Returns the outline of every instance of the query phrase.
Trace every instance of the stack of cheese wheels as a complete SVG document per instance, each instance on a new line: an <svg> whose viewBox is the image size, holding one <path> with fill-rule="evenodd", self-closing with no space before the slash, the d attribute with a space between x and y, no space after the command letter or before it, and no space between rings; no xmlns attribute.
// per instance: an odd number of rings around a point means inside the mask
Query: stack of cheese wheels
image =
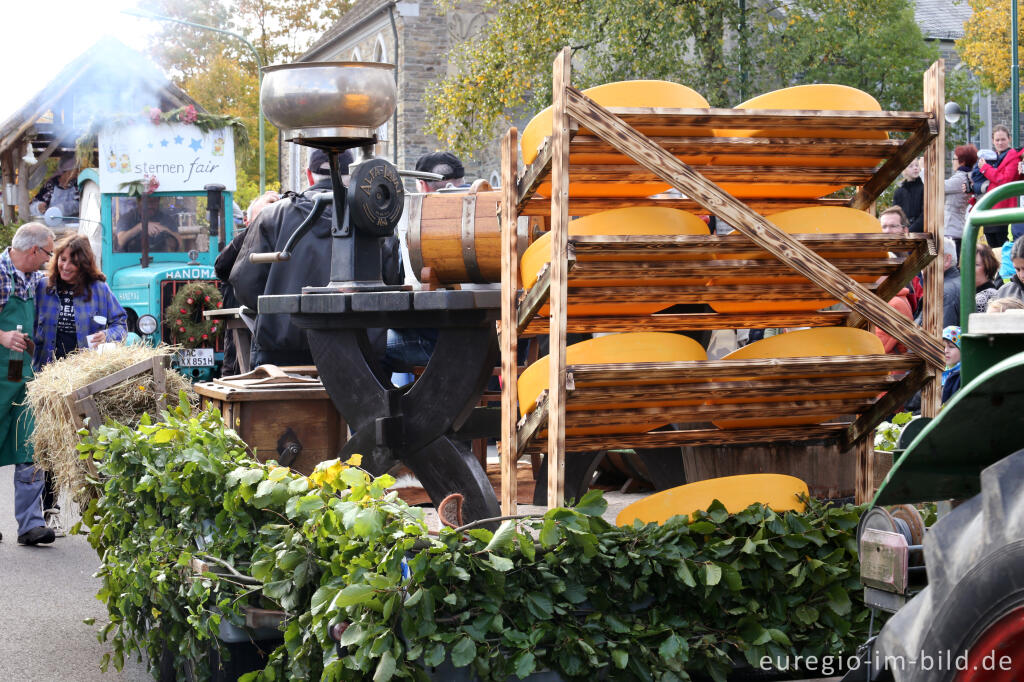
<svg viewBox="0 0 1024 682"><path fill-rule="evenodd" d="M800 496L809 497L808 485L799 478L781 474L747 474L709 479L676 487L647 496L625 507L616 517L616 526L630 526L636 521L661 524L678 515L693 515L698 511L707 510L715 500L719 501L731 515L738 513L755 503L760 503L778 512L791 511L804 511L806 506Z"/></svg>
<svg viewBox="0 0 1024 682"><path fill-rule="evenodd" d="M831 84L817 84L791 87L764 94L737 105L735 109L754 110L859 111L881 111L881 107L873 97L862 91L848 86ZM882 159L881 155L876 157L823 155L819 156L765 154L748 156L732 156L716 158L713 163L750 166L873 167ZM785 183L721 183L722 189L737 197L819 198L840 189L845 185ZM741 137L853 139L887 139L888 135L885 131L863 131L844 129L715 129L714 134L718 137Z"/></svg>
<svg viewBox="0 0 1024 682"><path fill-rule="evenodd" d="M708 226L697 216L680 210L662 207L629 207L599 212L569 222L569 235L709 235ZM570 305L568 314L575 316L620 315L648 315L671 305L671 301L651 304L615 303L593 303ZM523 286L528 289L533 286L543 265L551 260L551 233L545 233L526 249L521 260ZM706 278L644 280L641 272L628 279L589 280L585 283L574 283L570 273L569 286L579 290L588 287L619 286L625 285L638 287L658 285L664 286L685 285L705 286ZM641 257L643 261L675 259L679 256L659 256L655 249ZM608 260L599 256L577 255L578 262ZM546 306L540 312L541 316L548 314Z"/></svg>
<svg viewBox="0 0 1024 682"><path fill-rule="evenodd" d="M879 220L864 211L842 206L810 207L779 212L769 216L768 220L785 232L791 234L878 234L882 232ZM792 311L813 311L835 304L836 300L823 291L821 299L793 301L766 301L758 300L757 286L778 283L804 283L813 290L817 290L817 285L795 273L791 276L753 277L715 277L708 283L716 285L733 284L750 288L750 301L718 301L709 303L717 313L738 313ZM737 260L769 260L775 257L763 251L723 254L720 259ZM887 252L883 250L876 253L850 252L828 254L830 258L847 258L864 257L887 258ZM854 279L863 283L873 282L877 277L854 275ZM756 266L752 266L752 271L756 271Z"/></svg>
<svg viewBox="0 0 1024 682"><path fill-rule="evenodd" d="M657 108L708 108L708 101L698 93L685 85L660 80L638 80L609 83L587 89L582 92L603 107ZM570 197L600 197L605 196L644 197L663 192L671 187L665 182L617 183L572 183L569 187ZM531 164L536 158L543 141L552 134L552 107L548 107L533 117L522 132L521 145L524 164ZM569 162L574 165L628 165L636 163L623 153L573 153ZM664 135L708 135L707 131L699 128L684 128L676 126L638 127L640 132L652 137ZM551 182L545 182L539 186L537 193L542 196L551 196ZM707 163L708 156L684 157L687 163Z"/></svg>
<svg viewBox="0 0 1024 682"><path fill-rule="evenodd" d="M856 328L830 327L794 331L766 338L743 347L723 357L722 360L748 360L752 359L884 355L884 349L881 342L873 333ZM793 416L757 417L759 404L800 400L812 401L824 398L835 400L854 398L870 398L877 395L877 391L859 391L853 390L849 393L823 396L813 394L759 397L717 401L712 399L709 404L750 403L750 418L713 420L714 425L724 429L739 428L762 428L814 424L819 424L836 418L840 415L812 412ZM730 375L721 381L741 381L756 379L751 375ZM815 373L804 376L787 377L795 381L806 378L818 378L830 376L827 374Z"/></svg>
<svg viewBox="0 0 1024 682"><path fill-rule="evenodd" d="M675 334L656 332L638 332L607 335L566 346L566 365L693 361L707 360L706 352L700 344L688 337ZM549 357L543 356L525 370L518 379L518 397L521 414L526 415L533 411L541 392L548 388L549 372ZM581 425L565 429L567 434L643 433L665 425L666 421L656 421L623 425ZM628 404L630 408L657 407L700 404L699 400L686 400L684 391L680 391L680 398ZM569 413L574 410L570 401L566 408ZM578 410L590 410L593 406L574 408ZM608 405L606 409L614 409L615 405Z"/></svg>

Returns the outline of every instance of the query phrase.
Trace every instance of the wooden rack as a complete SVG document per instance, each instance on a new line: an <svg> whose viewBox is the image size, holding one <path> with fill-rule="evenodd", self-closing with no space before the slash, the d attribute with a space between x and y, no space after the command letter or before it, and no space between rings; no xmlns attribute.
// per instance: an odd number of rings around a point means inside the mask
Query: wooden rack
<svg viewBox="0 0 1024 682"><path fill-rule="evenodd" d="M533 163L518 172L518 131L510 128L502 144L502 513L516 513L515 463L523 453L548 452L548 506L563 504L565 451L634 447L768 443L825 439L869 457L872 430L883 418L922 387L924 415L937 413L939 389L935 378L944 365L940 333L942 307L943 62L938 60L924 75L924 112L889 112L602 108L570 84L570 49L558 55L553 67L553 128ZM910 349L907 355L565 366L566 332L653 331L839 325L882 328ZM925 152L925 233L902 238L889 235L788 235L770 222L771 211L808 206L842 205L867 210L908 163ZM582 317L566 315L572 302L693 303L750 299L753 288L743 283L702 287L660 286L656 280L689 277L762 278L797 273L807 281L757 285L758 300L835 299L845 304L842 311ZM654 205L713 214L738 230L730 236L568 236L569 218L612 208ZM530 414L518 421L516 362L519 334L550 335L550 386ZM552 234L550 264L527 293L521 292L515 225L519 215L548 216ZM845 415L813 426L719 429L709 422L752 414L760 416L811 414ZM650 422L652 417L669 422L709 423L707 429L566 436L566 427ZM834 184L858 186L853 199L788 199L755 190L766 183L788 186ZM924 328L916 327L886 303L925 268ZM630 183L660 180L670 184L682 194L642 198L627 196ZM573 287L580 282L625 277L656 282L648 286ZM658 397L677 396L683 391L695 404L656 408L637 406ZM825 137L833 131L886 131L885 139L841 139ZM606 197L570 197L570 182L576 187L599 182ZM741 202L717 185L724 182L750 183ZM722 136L728 129L755 129L754 137ZM743 401L770 396L774 401L751 406ZM537 194L543 183L551 183L550 199ZM545 320L536 315L545 304L551 313ZM877 286L858 283L862 280L884 278ZM657 127L655 138L642 133Z"/></svg>

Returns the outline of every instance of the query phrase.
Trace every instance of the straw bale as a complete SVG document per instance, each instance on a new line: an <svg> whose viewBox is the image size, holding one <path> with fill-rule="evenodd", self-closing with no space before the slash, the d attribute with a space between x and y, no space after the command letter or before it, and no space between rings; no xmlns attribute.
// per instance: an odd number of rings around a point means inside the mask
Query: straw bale
<svg viewBox="0 0 1024 682"><path fill-rule="evenodd" d="M171 356L177 348L165 345L157 346L116 344L101 353L88 350L79 351L45 366L27 386L27 402L33 411L35 423L32 439L35 463L53 472L56 485L81 500L88 472L87 464L80 459L77 447L79 440L78 430L65 399L66 395L120 370L157 356ZM145 413L155 420L160 418L152 372L148 371L120 383L94 396L99 413L105 422L107 418L134 428ZM193 407L198 401L190 382L169 367L166 373L167 406L179 404L179 392L183 390Z"/></svg>

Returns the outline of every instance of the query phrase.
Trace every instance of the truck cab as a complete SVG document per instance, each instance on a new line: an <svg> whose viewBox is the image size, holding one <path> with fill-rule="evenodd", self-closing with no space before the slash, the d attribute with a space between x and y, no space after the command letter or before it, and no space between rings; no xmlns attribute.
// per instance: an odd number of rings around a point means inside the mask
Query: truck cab
<svg viewBox="0 0 1024 682"><path fill-rule="evenodd" d="M119 161L97 169L85 169L78 175L81 192L80 221L73 229L88 235L99 264L114 294L127 312L129 330L154 343L162 342L185 345L174 360L182 374L199 379L211 378L223 361L223 335L219 330L207 340L184 340L164 313L180 289L197 282L217 287L214 263L218 253L233 237L234 160L227 131L175 130L169 126L140 125L131 136L121 129L99 137L100 160L116 157ZM163 143L176 137L194 140L190 148L167 151ZM139 174L147 180L156 177L157 191L138 194ZM128 159L128 171L122 170L121 158ZM148 237L143 240L142 225L146 225ZM196 167L214 170L207 173L197 172Z"/></svg>

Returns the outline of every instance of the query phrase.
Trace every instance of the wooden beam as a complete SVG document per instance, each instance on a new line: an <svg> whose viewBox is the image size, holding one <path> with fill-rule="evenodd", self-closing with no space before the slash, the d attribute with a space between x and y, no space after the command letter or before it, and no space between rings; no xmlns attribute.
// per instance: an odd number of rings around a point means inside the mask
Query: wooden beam
<svg viewBox="0 0 1024 682"><path fill-rule="evenodd" d="M569 289L569 302L574 304L607 303L664 303L665 307L678 303L701 303L722 301L747 302L751 301L751 292L748 285L738 283L723 285L711 284L701 287L692 285L660 286L655 285L628 287L617 286L597 287L574 287ZM826 301L834 301L828 294L805 283L795 283L763 284L757 294L757 299L763 301L825 301L820 307L832 305ZM869 288L874 285L865 285Z"/></svg>
<svg viewBox="0 0 1024 682"><path fill-rule="evenodd" d="M899 131L910 132L919 129L929 118L929 112L856 111L786 110L706 108L608 107L606 111L623 120L632 128L656 127L661 128L675 127L692 129L698 127L720 130L753 128L768 131L783 129L799 129L809 138L812 131ZM595 132L603 137L602 133L580 122L581 127Z"/></svg>
<svg viewBox="0 0 1024 682"><path fill-rule="evenodd" d="M835 438L848 425L841 423L830 423L821 425L759 429L732 429L726 430L713 428L650 432L645 434L634 434L566 436L566 447L571 451L593 451L602 449L651 448L676 446L720 445L817 441ZM525 452L532 453L545 451L542 442L533 441L524 447Z"/></svg>
<svg viewBox="0 0 1024 682"><path fill-rule="evenodd" d="M568 319L567 328L569 332L586 332L593 333L631 331L680 331L716 329L747 329L804 326L818 327L844 325L848 313L841 311L810 312L730 314L708 313L660 314L636 317L576 317ZM548 320L536 317L524 330L526 334L547 334L549 330Z"/></svg>
<svg viewBox="0 0 1024 682"><path fill-rule="evenodd" d="M17 195L18 216L21 221L28 221L30 216L29 203L30 198L29 191L28 177L29 175L28 166L23 159L19 158L18 161L17 186L18 196Z"/></svg>
<svg viewBox="0 0 1024 682"><path fill-rule="evenodd" d="M673 196L657 195L653 197L642 198L634 197L573 197L573 214L578 216L587 215L597 212L625 206L652 206L672 208L700 213L705 211L695 200ZM761 213L768 213L791 209L818 206L847 206L848 199L794 199L769 197L767 198L750 198L744 200L752 209ZM537 216L548 216L550 211L550 199L535 195L530 199L520 202L520 215Z"/></svg>
<svg viewBox="0 0 1024 682"><path fill-rule="evenodd" d="M763 154L767 158L774 156L795 156L813 158L834 159L838 157L873 158L884 159L899 150L905 140L892 139L819 138L813 137L770 137L648 136L652 142L672 154L715 155L738 155ZM609 154L617 151L612 145L598 137L584 132L573 137L571 160L590 154Z"/></svg>
<svg viewBox="0 0 1024 682"><path fill-rule="evenodd" d="M552 204L551 270L549 354L548 457L547 503L549 508L560 506L564 503L566 362L567 259L569 208L569 132L570 120L567 109L571 78L571 48L563 48L554 62L553 77L552 135Z"/></svg>
<svg viewBox="0 0 1024 682"><path fill-rule="evenodd" d="M924 108L935 116L938 123L938 132L925 151L923 175L924 189L923 223L925 233L932 236L936 243L936 258L925 268L922 324L924 332L936 339L940 337L943 324L943 288L944 266L943 229L944 203L944 156L945 152L944 129L944 60L938 59L924 75ZM936 417L941 405L941 385L937 373L933 373L933 380L926 383L922 391L921 414L926 417Z"/></svg>
<svg viewBox="0 0 1024 682"><path fill-rule="evenodd" d="M517 483L516 468L519 452L516 442L516 426L518 410L517 393L517 367L518 331L516 321L516 300L519 287L519 261L517 247L517 185L515 181L518 156L518 130L513 127L507 132L502 141L501 173L502 183L501 238L501 328L499 337L501 357L502 400L500 461L501 471L501 502L503 515L515 515L517 508Z"/></svg>
<svg viewBox="0 0 1024 682"><path fill-rule="evenodd" d="M930 119L922 124L903 144L898 152L886 161L871 180L863 185L849 203L852 208L867 210L881 194L900 174L913 158L917 158L925 148L937 135L945 116L941 112L937 119Z"/></svg>
<svg viewBox="0 0 1024 682"><path fill-rule="evenodd" d="M865 436L860 439L852 448L857 459L855 481L855 504L865 504L870 503L874 495L874 446L873 439Z"/></svg>
<svg viewBox="0 0 1024 682"><path fill-rule="evenodd" d="M798 272L816 283L838 299L866 317L934 366L941 369L944 365L943 349L936 338L927 335L864 287L837 269L827 261L700 175L670 154L650 143L645 137L570 86L566 86L565 103L569 112L582 126L594 131L684 193L696 199L710 212L723 219Z"/></svg>
<svg viewBox="0 0 1024 682"><path fill-rule="evenodd" d="M842 436L844 448L852 447L854 443L867 434L875 429L878 424L894 412L916 393L930 376L930 371L925 365L918 365L909 372L896 386L891 389L869 410L858 417Z"/></svg>
<svg viewBox="0 0 1024 682"><path fill-rule="evenodd" d="M927 234L927 241L923 242L905 258L900 268L877 287L876 294L882 299L887 301L894 297L904 287L927 265L936 258L936 249L934 236ZM855 313L851 313L847 325L853 327L867 328L869 324L867 320Z"/></svg>
<svg viewBox="0 0 1024 682"><path fill-rule="evenodd" d="M920 359L908 354L898 355L836 356L826 357L664 362L578 365L569 366L577 390L597 382L609 384L642 383L687 383L697 379L721 380L726 377L755 377L768 378L813 376L872 375L896 371L908 371L920 365Z"/></svg>

